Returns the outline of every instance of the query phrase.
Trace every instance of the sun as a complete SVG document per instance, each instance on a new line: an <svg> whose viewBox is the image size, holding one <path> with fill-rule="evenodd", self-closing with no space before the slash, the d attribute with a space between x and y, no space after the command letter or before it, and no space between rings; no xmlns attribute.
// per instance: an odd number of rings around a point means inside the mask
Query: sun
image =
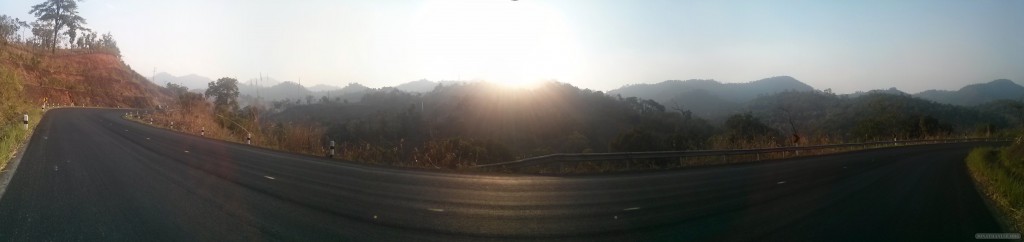
<svg viewBox="0 0 1024 242"><path fill-rule="evenodd" d="M423 4L414 18L413 54L415 58L416 71L430 78L464 80L483 80L502 84L513 87L528 87L544 80L554 80L570 78L577 71L579 64L578 52L571 32L559 12L547 6L531 1L520 1L457 0L453 1L430 1Z"/></svg>

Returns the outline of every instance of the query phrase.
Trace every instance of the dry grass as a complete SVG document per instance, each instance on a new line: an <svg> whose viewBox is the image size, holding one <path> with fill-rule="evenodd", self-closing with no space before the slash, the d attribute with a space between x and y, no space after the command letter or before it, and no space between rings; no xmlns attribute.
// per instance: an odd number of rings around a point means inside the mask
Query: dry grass
<svg viewBox="0 0 1024 242"><path fill-rule="evenodd" d="M1014 146L1002 149L988 148L979 148L972 151L966 160L971 175L980 189L991 202L995 204L1000 213L1002 219L1010 226L1017 231L1024 231L1024 144L1019 143Z"/></svg>

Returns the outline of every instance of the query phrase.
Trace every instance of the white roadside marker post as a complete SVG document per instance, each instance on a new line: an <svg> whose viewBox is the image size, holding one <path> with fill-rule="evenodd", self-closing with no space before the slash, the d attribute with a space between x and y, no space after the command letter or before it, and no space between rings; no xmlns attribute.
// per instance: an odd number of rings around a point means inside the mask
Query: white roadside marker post
<svg viewBox="0 0 1024 242"><path fill-rule="evenodd" d="M328 157L331 158L333 158L335 154L335 141L331 140L333 141L330 141L330 153Z"/></svg>
<svg viewBox="0 0 1024 242"><path fill-rule="evenodd" d="M251 145L251 133L247 133L247 144Z"/></svg>
<svg viewBox="0 0 1024 242"><path fill-rule="evenodd" d="M201 127L201 137L205 137L205 127Z"/></svg>
<svg viewBox="0 0 1024 242"><path fill-rule="evenodd" d="M26 131L28 128L29 117L28 114L24 114L23 118L24 128Z"/></svg>

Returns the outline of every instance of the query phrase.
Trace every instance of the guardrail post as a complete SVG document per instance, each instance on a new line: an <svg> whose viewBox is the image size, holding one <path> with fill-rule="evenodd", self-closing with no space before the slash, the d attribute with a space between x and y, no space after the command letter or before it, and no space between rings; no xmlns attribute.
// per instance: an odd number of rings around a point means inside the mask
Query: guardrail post
<svg viewBox="0 0 1024 242"><path fill-rule="evenodd" d="M331 140L329 144L330 144L329 158L333 158L335 154L335 141Z"/></svg>
<svg viewBox="0 0 1024 242"><path fill-rule="evenodd" d="M24 128L26 131L28 128L29 117L28 114L24 114L23 118Z"/></svg>

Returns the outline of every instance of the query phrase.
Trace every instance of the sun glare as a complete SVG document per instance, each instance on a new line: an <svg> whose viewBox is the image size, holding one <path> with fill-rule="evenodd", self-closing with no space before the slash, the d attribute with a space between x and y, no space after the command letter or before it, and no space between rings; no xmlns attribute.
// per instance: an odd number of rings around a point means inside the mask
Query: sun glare
<svg viewBox="0 0 1024 242"><path fill-rule="evenodd" d="M429 78L452 80L484 80L514 87L529 87L544 80L558 79L563 81L575 73L579 64L571 33L558 12L537 3L522 1L473 1L431 1L424 4L414 19L415 32L413 53L416 59L417 71Z"/></svg>

